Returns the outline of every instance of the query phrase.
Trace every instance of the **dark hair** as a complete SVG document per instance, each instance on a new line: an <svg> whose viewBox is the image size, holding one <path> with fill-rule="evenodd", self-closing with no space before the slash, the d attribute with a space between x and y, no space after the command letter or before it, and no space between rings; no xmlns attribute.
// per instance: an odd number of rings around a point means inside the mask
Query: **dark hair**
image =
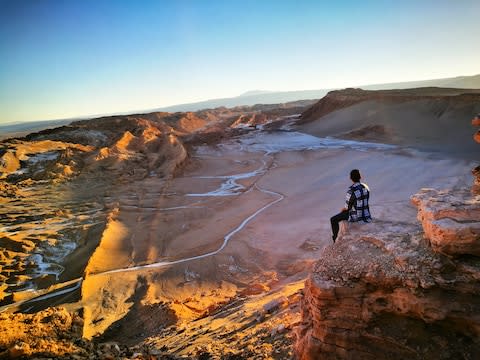
<svg viewBox="0 0 480 360"><path fill-rule="evenodd" d="M352 169L350 173L350 179L354 182L359 182L361 178L360 173L358 169Z"/></svg>

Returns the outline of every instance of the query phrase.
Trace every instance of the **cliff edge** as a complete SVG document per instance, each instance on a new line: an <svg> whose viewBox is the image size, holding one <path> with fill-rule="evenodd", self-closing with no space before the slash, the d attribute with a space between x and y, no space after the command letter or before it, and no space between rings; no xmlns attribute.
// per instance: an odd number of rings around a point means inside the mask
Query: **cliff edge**
<svg viewBox="0 0 480 360"><path fill-rule="evenodd" d="M471 193L468 189L462 190L440 191L425 189L411 198L418 209L418 217L422 225L376 222L368 224L350 224L346 234L334 245L326 248L306 283L302 309L302 323L297 330L296 352L299 359L376 359L382 358L397 359L474 359L480 357L480 259L480 196Z"/></svg>

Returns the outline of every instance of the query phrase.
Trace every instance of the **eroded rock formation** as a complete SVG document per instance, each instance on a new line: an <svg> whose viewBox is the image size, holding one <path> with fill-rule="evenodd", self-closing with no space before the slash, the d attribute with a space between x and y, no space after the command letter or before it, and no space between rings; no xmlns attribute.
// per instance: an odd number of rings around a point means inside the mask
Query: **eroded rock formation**
<svg viewBox="0 0 480 360"><path fill-rule="evenodd" d="M480 256L480 195L471 196L469 190L439 191L432 189L424 189L412 197L412 201L418 208L418 219L422 224L425 235L434 251L448 255L455 256L466 254Z"/></svg>
<svg viewBox="0 0 480 360"><path fill-rule="evenodd" d="M353 224L336 245L327 247L306 283L303 304L303 321L297 332L296 351L299 359L472 359L480 357L480 285L479 230L480 198L471 196L468 190L452 193L425 190L415 196L413 201L417 204L425 233L419 225L374 222L370 224Z"/></svg>
<svg viewBox="0 0 480 360"><path fill-rule="evenodd" d="M0 313L0 359L44 359L48 358L63 359L119 359L124 358L174 360L179 358L163 351L146 346L128 346L114 342L94 342L82 339L83 320L81 314L69 312L64 308L57 308L53 307L33 314L24 314Z"/></svg>

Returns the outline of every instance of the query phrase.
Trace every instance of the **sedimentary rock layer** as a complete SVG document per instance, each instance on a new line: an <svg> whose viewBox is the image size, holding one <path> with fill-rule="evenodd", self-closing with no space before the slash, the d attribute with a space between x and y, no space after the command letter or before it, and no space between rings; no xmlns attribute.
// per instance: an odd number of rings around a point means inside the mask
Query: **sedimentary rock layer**
<svg viewBox="0 0 480 360"><path fill-rule="evenodd" d="M427 239L429 239L431 247L435 251L449 255L459 255L466 254L480 256L480 195L472 196L468 189L452 191L439 191L432 189L424 189L412 197L412 202L418 207L418 219L421 223Z"/></svg>
<svg viewBox="0 0 480 360"><path fill-rule="evenodd" d="M296 348L298 359L431 359L478 358L480 354L480 270L480 258L473 256L449 257L434 251L418 225L374 222L370 224L351 224L346 234L334 245L326 248L313 272L306 282L303 304L303 322L299 328ZM457 205L452 207L450 216L457 219L464 219L480 209L479 198L461 199L456 196ZM441 204L439 209L430 209L431 214L446 212L443 201L454 201L446 194L441 194L437 200L424 201L432 207ZM469 246L476 249L479 244L466 242L459 246L452 246L456 255L478 253L469 250ZM455 230L444 231L450 241L453 237ZM456 214L453 210L464 207ZM422 193L419 197L434 194Z"/></svg>

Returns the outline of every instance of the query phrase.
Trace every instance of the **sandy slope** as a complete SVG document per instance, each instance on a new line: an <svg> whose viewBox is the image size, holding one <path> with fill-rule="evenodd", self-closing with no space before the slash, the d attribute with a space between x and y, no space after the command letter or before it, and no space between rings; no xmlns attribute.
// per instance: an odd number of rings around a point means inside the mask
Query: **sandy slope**
<svg viewBox="0 0 480 360"><path fill-rule="evenodd" d="M378 141L414 147L421 150L430 151L460 158L477 159L479 154L478 146L472 141L468 141L472 138L471 118L480 111L480 95L477 90L469 90L476 93L461 95L465 90L427 88L378 92L367 92L360 90L344 90L336 92L332 92L303 114L299 130L318 136L330 136L363 141Z"/></svg>

